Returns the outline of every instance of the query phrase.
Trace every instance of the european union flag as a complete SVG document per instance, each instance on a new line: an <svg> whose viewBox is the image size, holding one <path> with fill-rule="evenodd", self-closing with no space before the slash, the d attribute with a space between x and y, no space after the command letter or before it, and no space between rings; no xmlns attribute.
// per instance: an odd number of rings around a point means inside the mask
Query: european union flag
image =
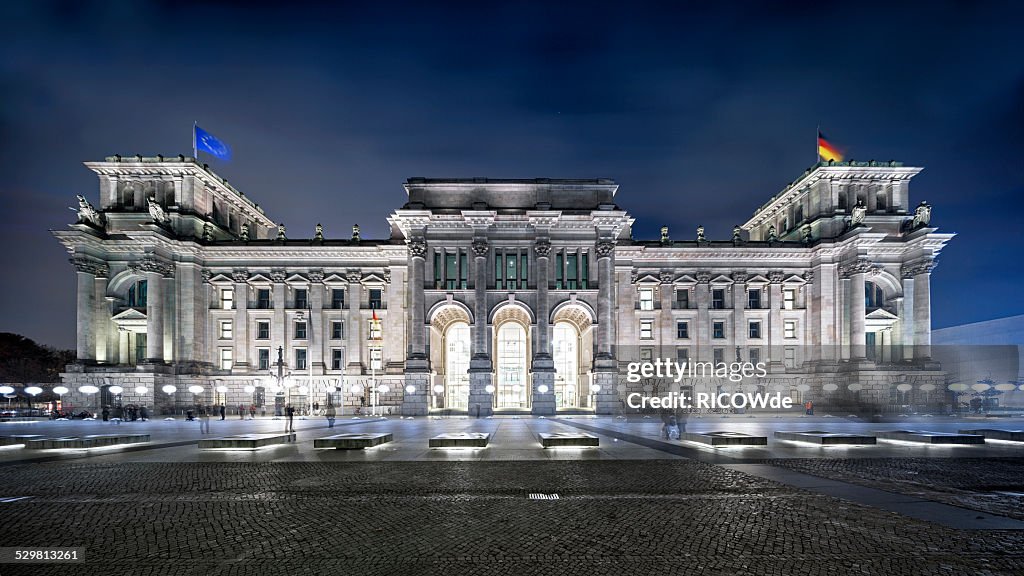
<svg viewBox="0 0 1024 576"><path fill-rule="evenodd" d="M228 160L231 158L231 150L227 145L212 135L194 124L194 144L196 151L204 151L218 158Z"/></svg>

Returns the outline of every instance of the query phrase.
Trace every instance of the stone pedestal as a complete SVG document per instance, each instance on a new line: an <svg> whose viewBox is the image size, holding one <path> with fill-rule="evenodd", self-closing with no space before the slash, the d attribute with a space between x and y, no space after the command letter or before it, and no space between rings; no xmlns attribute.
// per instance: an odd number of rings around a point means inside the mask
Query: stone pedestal
<svg viewBox="0 0 1024 576"><path fill-rule="evenodd" d="M595 395L595 410L598 415L608 415L617 414L621 408L618 390L619 381L616 363L613 359L600 359L595 359L595 369L593 377L593 383L601 388Z"/></svg>
<svg viewBox="0 0 1024 576"><path fill-rule="evenodd" d="M470 388L468 402L468 414L472 417L484 417L493 414L493 394L486 391L486 387L493 384L493 376L490 358L478 357L470 360L469 377Z"/></svg>
<svg viewBox="0 0 1024 576"><path fill-rule="evenodd" d="M535 358L533 363L532 386L532 403L531 414L548 416L556 414L556 400L554 391L555 371L553 361L549 356ZM538 390L542 386L546 386L546 392L542 393Z"/></svg>
<svg viewBox="0 0 1024 576"><path fill-rule="evenodd" d="M430 375L428 371L418 369L421 367L414 365L409 366L414 362L408 361L405 382L406 388L411 385L416 388L411 394L407 389L403 389L403 397L401 409L402 416L425 416L428 412L430 389Z"/></svg>

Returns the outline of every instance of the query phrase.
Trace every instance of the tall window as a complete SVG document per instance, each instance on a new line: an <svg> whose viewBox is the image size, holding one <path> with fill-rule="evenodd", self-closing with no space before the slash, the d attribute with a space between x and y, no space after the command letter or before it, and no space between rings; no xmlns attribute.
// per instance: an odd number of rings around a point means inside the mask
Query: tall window
<svg viewBox="0 0 1024 576"><path fill-rule="evenodd" d="M233 333L232 320L220 320L220 334L219 338L223 340L231 339Z"/></svg>
<svg viewBox="0 0 1024 576"><path fill-rule="evenodd" d="M760 362L760 348L750 348L748 352L749 359L748 357L749 362L755 365Z"/></svg>
<svg viewBox="0 0 1024 576"><path fill-rule="evenodd" d="M453 290L457 288L458 268L458 263L457 254L453 253L445 253L445 263L446 289Z"/></svg>
<svg viewBox="0 0 1024 576"><path fill-rule="evenodd" d="M713 338L718 339L725 339L725 323L722 321L714 321L713 324Z"/></svg>
<svg viewBox="0 0 1024 576"><path fill-rule="evenodd" d="M865 283L865 306L868 311L872 311L884 307L885 302L885 298L883 290L880 287L871 281Z"/></svg>
<svg viewBox="0 0 1024 576"><path fill-rule="evenodd" d="M642 311L649 311L654 310L654 288L639 288L639 309Z"/></svg>
<svg viewBox="0 0 1024 576"><path fill-rule="evenodd" d="M675 291L676 301L676 308L681 309L689 309L689 289L684 288L680 288Z"/></svg>
<svg viewBox="0 0 1024 576"><path fill-rule="evenodd" d="M688 328L688 321L677 321L676 325L677 329L677 339L689 339Z"/></svg>
<svg viewBox="0 0 1024 576"><path fill-rule="evenodd" d="M783 308L788 310L795 309L796 295L795 289L788 288L783 290Z"/></svg>
<svg viewBox="0 0 1024 576"><path fill-rule="evenodd" d="M141 280L129 287L127 297L128 307L147 307L147 291L148 284L147 280Z"/></svg>
<svg viewBox="0 0 1024 576"><path fill-rule="evenodd" d="M342 321L331 321L331 339L339 340L344 338L343 323Z"/></svg>
<svg viewBox="0 0 1024 576"><path fill-rule="evenodd" d="M382 339L382 325L380 319L375 320L371 319L369 322L369 338L372 340L378 340Z"/></svg>
<svg viewBox="0 0 1024 576"><path fill-rule="evenodd" d="M379 347L370 347L370 365L372 370L383 370L382 349Z"/></svg>
<svg viewBox="0 0 1024 576"><path fill-rule="evenodd" d="M257 325L256 334L256 339L262 340L269 339L270 335L270 322L262 321L258 321L256 327Z"/></svg>
<svg viewBox="0 0 1024 576"><path fill-rule="evenodd" d="M712 309L725 309L725 289L712 289Z"/></svg>
<svg viewBox="0 0 1024 576"><path fill-rule="evenodd" d="M369 293L369 307L372 309L382 309L382 289L377 288L373 288L368 291Z"/></svg>
<svg viewBox="0 0 1024 576"><path fill-rule="evenodd" d="M641 362L647 363L653 361L653 348L649 347L641 347L639 353L639 358Z"/></svg>
<svg viewBox="0 0 1024 576"><path fill-rule="evenodd" d="M748 328L748 337L752 339L761 339L761 321L749 321Z"/></svg>
<svg viewBox="0 0 1024 576"><path fill-rule="evenodd" d="M793 339L797 338L797 325L796 321L788 320L784 322L784 338L789 339Z"/></svg>
<svg viewBox="0 0 1024 576"><path fill-rule="evenodd" d="M267 348L258 348L257 351L257 364L258 370L265 371L270 369L270 350Z"/></svg>
<svg viewBox="0 0 1024 576"><path fill-rule="evenodd" d="M266 288L257 289L257 297L256 308L261 309L267 309L271 308L271 290Z"/></svg>
<svg viewBox="0 0 1024 576"><path fill-rule="evenodd" d="M639 336L641 340L653 340L653 320L642 320L640 323L640 331Z"/></svg>
<svg viewBox="0 0 1024 576"><path fill-rule="evenodd" d="M496 252L495 259L495 270L496 288L510 290L527 289L528 267L527 253L510 250Z"/></svg>
<svg viewBox="0 0 1024 576"><path fill-rule="evenodd" d="M578 268L578 256L575 252L566 253L566 288L572 290L578 289L578 276L577 272Z"/></svg>
<svg viewBox="0 0 1024 576"><path fill-rule="evenodd" d="M439 407L454 408L468 408L469 386L469 377L468 372L470 364L471 349L470 326L463 322L457 322L450 325L445 332L445 363L445 396L441 399L435 399Z"/></svg>
<svg viewBox="0 0 1024 576"><path fill-rule="evenodd" d="M528 395L526 331L522 326L514 322L506 322L498 329L498 354L497 371L498 383L497 390L499 407L526 407Z"/></svg>
<svg viewBox="0 0 1024 576"><path fill-rule="evenodd" d="M578 332L573 324L566 322L555 323L552 346L556 373L555 386L556 404L561 407L574 407L578 405L578 374L579 370L578 347Z"/></svg>
<svg viewBox="0 0 1024 576"><path fill-rule="evenodd" d="M750 309L760 309L762 306L762 300L761 296L763 291L759 288L748 289L748 298L747 307Z"/></svg>
<svg viewBox="0 0 1024 576"><path fill-rule="evenodd" d="M342 349L331 349L331 370L340 370L343 368L343 364Z"/></svg>
<svg viewBox="0 0 1024 576"><path fill-rule="evenodd" d="M304 348L296 348L294 352L295 356L295 370L303 370L307 369L307 350Z"/></svg>
<svg viewBox="0 0 1024 576"><path fill-rule="evenodd" d="M443 255L440 251L434 250L434 289L443 289L443 268L442 259Z"/></svg>
<svg viewBox="0 0 1024 576"><path fill-rule="evenodd" d="M796 348L788 347L784 349L784 358L783 363L785 368L796 368L795 349Z"/></svg>
<svg viewBox="0 0 1024 576"><path fill-rule="evenodd" d="M331 290L331 309L340 309L344 308L345 296L345 291L342 289L335 288Z"/></svg>
<svg viewBox="0 0 1024 576"><path fill-rule="evenodd" d="M234 288L221 288L220 291L220 299L221 309L228 310L234 308Z"/></svg>
<svg viewBox="0 0 1024 576"><path fill-rule="evenodd" d="M689 348L677 348L677 362L681 364L688 362L689 358Z"/></svg>
<svg viewBox="0 0 1024 576"><path fill-rule="evenodd" d="M304 321L296 321L294 324L294 339L307 339L307 323Z"/></svg>
<svg viewBox="0 0 1024 576"><path fill-rule="evenodd" d="M577 252L573 250L559 249L555 255L555 289L590 289L589 276L589 252Z"/></svg>
<svg viewBox="0 0 1024 576"><path fill-rule="evenodd" d="M233 350L230 348L220 348L220 370L231 370L233 363Z"/></svg>
<svg viewBox="0 0 1024 576"><path fill-rule="evenodd" d="M308 309L308 289L295 289L294 292L295 308L300 309Z"/></svg>
<svg viewBox="0 0 1024 576"><path fill-rule="evenodd" d="M716 365L724 362L724 348L713 348L713 361Z"/></svg>

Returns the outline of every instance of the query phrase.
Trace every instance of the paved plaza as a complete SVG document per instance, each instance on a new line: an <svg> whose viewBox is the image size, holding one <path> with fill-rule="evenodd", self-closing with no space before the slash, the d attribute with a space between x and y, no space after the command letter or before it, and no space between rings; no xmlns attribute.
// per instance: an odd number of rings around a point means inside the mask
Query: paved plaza
<svg viewBox="0 0 1024 576"><path fill-rule="evenodd" d="M854 434L910 428L941 432L973 427L1021 428L1021 421L918 419L876 423L825 417L690 418L686 432L733 431L770 437L767 446L717 448L662 438L660 419L576 418L524 418L340 418L332 430L323 419L296 420L297 440L254 450L199 450L200 438L285 431L281 419L211 421L211 434L201 435L198 422L162 421L124 423L80 422L0 423L0 435L150 434L150 443L82 450L28 450L16 446L0 448L0 537L6 546L83 547L86 564L0 565L0 574L505 574L1024 574L1024 516L1019 512L1024 485L1024 447L994 441L978 446L924 446L881 440L874 446L821 446L775 440L773 430L827 430ZM313 440L338 433L392 433L393 441L364 450L313 449ZM431 436L474 432L491 434L487 449L428 449ZM542 449L537 434L585 432L599 438L599 447Z"/></svg>

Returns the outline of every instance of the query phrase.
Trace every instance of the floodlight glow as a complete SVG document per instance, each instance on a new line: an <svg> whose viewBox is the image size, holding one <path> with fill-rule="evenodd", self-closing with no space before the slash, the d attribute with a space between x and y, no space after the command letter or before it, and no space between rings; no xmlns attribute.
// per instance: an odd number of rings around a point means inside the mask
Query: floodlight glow
<svg viewBox="0 0 1024 576"><path fill-rule="evenodd" d="M493 394L495 390L494 386L490 384L489 384L485 386L485 392L489 394Z"/></svg>
<svg viewBox="0 0 1024 576"><path fill-rule="evenodd" d="M215 388L216 392L221 393L227 393L229 389L225 386L221 385L222 386L218 386Z"/></svg>
<svg viewBox="0 0 1024 576"><path fill-rule="evenodd" d="M900 392L907 392L911 390L912 390L913 386L907 383L904 383L897 385L896 389Z"/></svg>
<svg viewBox="0 0 1024 576"><path fill-rule="evenodd" d="M308 387L304 385L298 387L298 392L300 395L304 395L308 393Z"/></svg>
<svg viewBox="0 0 1024 576"><path fill-rule="evenodd" d="M362 386L358 384L354 384L351 388L351 392L354 394L360 394L364 391Z"/></svg>
<svg viewBox="0 0 1024 576"><path fill-rule="evenodd" d="M193 385L188 387L188 391L195 395L197 395L203 393L204 389L202 386L197 385Z"/></svg>
<svg viewBox="0 0 1024 576"><path fill-rule="evenodd" d="M0 394L10 394L14 393L15 389L13 387L4 385L6 386L0 386Z"/></svg>
<svg viewBox="0 0 1024 576"><path fill-rule="evenodd" d="M147 387L143 386L139 386L134 389L137 394L146 394L148 391Z"/></svg>
<svg viewBox="0 0 1024 576"><path fill-rule="evenodd" d="M541 384L543 385L538 386L537 391L538 389L538 393L542 394L546 394L547 393L549 389L547 385Z"/></svg>
<svg viewBox="0 0 1024 576"><path fill-rule="evenodd" d="M123 387L116 385L112 386L108 386L110 387L108 389L110 393L115 394L119 394L123 393L124 389Z"/></svg>
<svg viewBox="0 0 1024 576"><path fill-rule="evenodd" d="M162 387L162 391L167 394L169 395L174 394L177 390L177 388L173 385L166 385Z"/></svg>
<svg viewBox="0 0 1024 576"><path fill-rule="evenodd" d="M25 387L24 391L29 394L33 396L34 396L43 392L43 389L39 387L35 386Z"/></svg>
<svg viewBox="0 0 1024 576"><path fill-rule="evenodd" d="M415 393L417 388L413 385L407 385L405 389L406 393L411 395Z"/></svg>
<svg viewBox="0 0 1024 576"><path fill-rule="evenodd" d="M390 391L390 387L385 384L383 385L378 386L378 389L379 393L386 394Z"/></svg>
<svg viewBox="0 0 1024 576"><path fill-rule="evenodd" d="M84 385L79 388L79 392L87 394L93 394L99 392L99 388L93 385Z"/></svg>
<svg viewBox="0 0 1024 576"><path fill-rule="evenodd" d="M442 394L444 391L444 386L440 384L434 386L434 392L437 394Z"/></svg>
<svg viewBox="0 0 1024 576"><path fill-rule="evenodd" d="M58 386L53 388L53 393L60 395L67 394L70 390L66 387L62 386Z"/></svg>
<svg viewBox="0 0 1024 576"><path fill-rule="evenodd" d="M834 383L830 383L823 385L822 389L826 392L833 392L838 390L838 385Z"/></svg>
<svg viewBox="0 0 1024 576"><path fill-rule="evenodd" d="M592 384L590 387L591 392L595 394L600 392L602 387L598 384Z"/></svg>
<svg viewBox="0 0 1024 576"><path fill-rule="evenodd" d="M251 385L246 385L243 389L245 393L247 393L251 394L255 392L255 387Z"/></svg>

